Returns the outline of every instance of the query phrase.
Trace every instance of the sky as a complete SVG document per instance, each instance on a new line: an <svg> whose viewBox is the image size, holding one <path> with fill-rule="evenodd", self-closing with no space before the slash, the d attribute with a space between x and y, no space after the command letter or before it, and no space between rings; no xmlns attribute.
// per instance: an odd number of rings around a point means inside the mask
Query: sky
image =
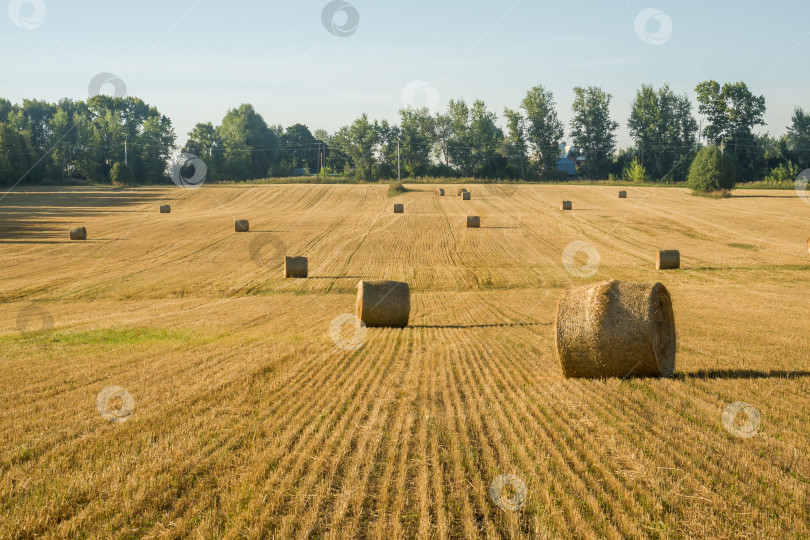
<svg viewBox="0 0 810 540"><path fill-rule="evenodd" d="M25 97L55 101L63 97L86 99L91 92L120 93L139 97L172 119L180 145L197 122L219 123L228 109L250 102L269 124L304 124L332 132L366 112L371 118L397 120L397 110L407 104L443 111L449 99L484 100L503 128L503 108L517 108L528 89L539 84L552 91L568 137L574 86L598 86L612 94L611 114L619 123L618 146L632 145L626 124L634 94L642 84L669 85L694 100L694 88L700 81L746 82L754 93L766 96L766 126L757 131L784 134L795 106L810 110L810 16L810 1L603 0L599 1L438 1L306 0L282 2L191 0L102 1L10 0L7 13L0 13L0 96L20 104ZM89 88L102 72L119 80Z"/></svg>

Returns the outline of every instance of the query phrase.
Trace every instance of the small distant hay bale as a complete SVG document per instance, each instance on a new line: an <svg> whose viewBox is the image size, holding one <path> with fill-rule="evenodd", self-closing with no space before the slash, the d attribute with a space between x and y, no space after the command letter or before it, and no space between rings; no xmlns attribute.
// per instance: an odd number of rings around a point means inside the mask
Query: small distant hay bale
<svg viewBox="0 0 810 540"><path fill-rule="evenodd" d="M467 216L467 228L480 228L480 216Z"/></svg>
<svg viewBox="0 0 810 540"><path fill-rule="evenodd" d="M463 193L467 192L467 190L466 188L462 188L458 190L457 195L458 196L462 196L463 194Z"/></svg>
<svg viewBox="0 0 810 540"><path fill-rule="evenodd" d="M807 243L807 247L809 255L810 253L810 237L809 237Z"/></svg>
<svg viewBox="0 0 810 540"><path fill-rule="evenodd" d="M356 316L368 327L390 327L401 328L407 326L410 312L410 291L408 283L384 280L382 281L359 281L358 286L358 293L356 301Z"/></svg>
<svg viewBox="0 0 810 540"><path fill-rule="evenodd" d="M394 210L393 208L394 213L404 213L404 205L402 204L394 204Z"/></svg>
<svg viewBox="0 0 810 540"><path fill-rule="evenodd" d="M305 257L295 257L285 256L285 278L308 278L308 259Z"/></svg>
<svg viewBox="0 0 810 540"><path fill-rule="evenodd" d="M435 190L435 194L438 196L444 196L445 194L445 190L441 188L439 188Z"/></svg>
<svg viewBox="0 0 810 540"><path fill-rule="evenodd" d="M627 192L622 190L623 191L619 191L619 198L620 198L624 199L627 198Z"/></svg>
<svg viewBox="0 0 810 540"><path fill-rule="evenodd" d="M568 378L575 377L588 378L642 376L671 376L675 368L676 344L676 331L671 299L666 287L660 283L628 282L610 280L565 291L559 301L555 323L556 349L564 375Z"/></svg>
<svg viewBox="0 0 810 540"><path fill-rule="evenodd" d="M680 254L678 250L659 250L657 255L656 264L656 269L660 270L667 269L676 269L680 268Z"/></svg>
<svg viewBox="0 0 810 540"><path fill-rule="evenodd" d="M70 240L86 240L87 236L87 232L85 227L74 227L76 228L71 228L69 232L69 236Z"/></svg>
<svg viewBox="0 0 810 540"><path fill-rule="evenodd" d="M236 220L235 223L235 232L249 232L249 221L247 220Z"/></svg>
<svg viewBox="0 0 810 540"><path fill-rule="evenodd" d="M171 206L169 205L161 205L159 211L161 212L159 213L166 214L171 213Z"/></svg>
<svg viewBox="0 0 810 540"><path fill-rule="evenodd" d="M462 195L462 199L465 200L471 200L471 193L467 191L465 191Z"/></svg>
<svg viewBox="0 0 810 540"><path fill-rule="evenodd" d="M572 210L572 201L562 201L561 204L561 210Z"/></svg>

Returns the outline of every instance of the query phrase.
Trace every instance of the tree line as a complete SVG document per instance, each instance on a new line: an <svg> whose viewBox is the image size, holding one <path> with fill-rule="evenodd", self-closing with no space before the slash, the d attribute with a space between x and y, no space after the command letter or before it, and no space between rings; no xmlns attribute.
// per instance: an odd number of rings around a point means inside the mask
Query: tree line
<svg viewBox="0 0 810 540"><path fill-rule="evenodd" d="M810 114L797 107L785 134L778 136L753 134L756 127L764 125L765 97L753 94L745 83L704 82L696 86L698 121L688 96L675 93L667 84L659 88L644 84L635 94L627 124L634 146L618 150L615 135L620 124L610 116L611 95L598 87L575 87L569 126L559 119L554 94L540 85L531 88L516 108L503 109L504 128L498 127L498 115L482 101L451 100L444 111L433 114L426 108L402 108L397 123L369 119L366 113L332 133L297 124L287 127L267 124L249 103L228 111L219 124L198 123L188 135L187 143L179 149L171 120L137 97L116 98L101 95L82 101L63 99L56 103L26 99L19 105L0 98L0 182L4 185L66 181L162 183L170 181L171 161L178 151L200 157L207 166L207 181L238 181L322 173L372 181L398 177L398 152L403 177L464 177L534 181L562 180L568 176L556 168L565 134L575 148L572 157L580 161L579 176L593 179L624 178L683 182L701 145L717 146L733 162L737 182L794 175L810 165Z"/></svg>

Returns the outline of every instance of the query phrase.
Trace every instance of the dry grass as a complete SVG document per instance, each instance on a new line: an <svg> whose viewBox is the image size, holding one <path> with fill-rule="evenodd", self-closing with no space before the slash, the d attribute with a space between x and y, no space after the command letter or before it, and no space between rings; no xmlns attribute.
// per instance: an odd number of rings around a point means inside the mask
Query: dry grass
<svg viewBox="0 0 810 540"><path fill-rule="evenodd" d="M479 185L475 201L435 197L430 189L408 193L408 214L392 216L385 186L290 185L112 190L74 188L13 191L0 202L0 433L0 538L56 537L275 538L300 537L579 537L594 538L695 537L808 538L810 426L806 412L810 381L806 239L810 220L805 203L782 192L754 191L722 201L690 196L686 190L634 187L633 198L619 201L613 187L521 186L509 197L496 186ZM678 331L677 372L672 379L565 380L554 353L553 317L563 289L607 279L664 282L672 297ZM407 329L369 329L361 349L338 348L328 330L336 315L352 313L358 279L404 281L411 286L411 317ZM285 280L278 257L263 265L253 262L251 244L258 235L278 236L292 253L307 253L319 279ZM496 507L487 493L492 480L503 473L519 476L529 487L524 506L515 513ZM561 252L576 239L597 247L602 262L592 278L574 278L561 265ZM724 409L733 401L750 402L762 415L757 436L735 438L720 423ZM95 408L99 392L118 385L133 395L134 411L125 422L109 423ZM680 245L684 270L662 274L650 265L650 251ZM20 319L41 309L51 316L53 329L19 333ZM93 231L87 242L70 242L64 230L77 221ZM250 215L254 232L234 236L229 226L238 215ZM473 209L489 226L466 235L462 220ZM577 200L577 212L561 214L556 207L562 199ZM163 217L153 208L170 201L175 212ZM757 250L728 247L743 237Z"/></svg>

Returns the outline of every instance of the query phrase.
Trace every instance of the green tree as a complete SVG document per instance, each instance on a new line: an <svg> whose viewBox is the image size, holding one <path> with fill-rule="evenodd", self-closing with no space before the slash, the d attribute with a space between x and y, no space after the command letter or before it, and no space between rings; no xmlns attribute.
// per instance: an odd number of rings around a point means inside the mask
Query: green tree
<svg viewBox="0 0 810 540"><path fill-rule="evenodd" d="M789 150L795 155L798 165L803 168L810 168L810 114L806 113L802 108L796 108L791 118L792 122L787 131L787 141Z"/></svg>
<svg viewBox="0 0 810 540"><path fill-rule="evenodd" d="M77 116L89 118L89 109L86 102L70 100L66 98L59 101L50 123L50 129L53 140L49 143L51 148L51 158L54 164L55 170L52 177L61 179L77 176L75 161L77 155L85 150L78 145L78 134L75 121Z"/></svg>
<svg viewBox="0 0 810 540"><path fill-rule="evenodd" d="M278 161L280 153L280 144L278 136L269 127L264 120L254 109L251 104L243 104L239 108L228 111L217 131L218 137L222 144L222 158L221 173L224 178L240 181L268 177L271 169Z"/></svg>
<svg viewBox="0 0 810 540"><path fill-rule="evenodd" d="M403 175L414 177L424 176L428 171L431 165L430 157L435 136L435 120L429 113L427 108L416 109L409 107L399 111L400 118L401 146L400 150L403 169Z"/></svg>
<svg viewBox="0 0 810 540"><path fill-rule="evenodd" d="M207 171L207 178L214 181L221 180L222 145L218 131L210 121L206 123L198 123L188 135L188 139L182 150L183 153L191 154L201 159L205 163Z"/></svg>
<svg viewBox="0 0 810 540"><path fill-rule="evenodd" d="M688 183L693 192L702 193L724 191L731 191L735 185L734 165L732 160L717 147L711 146L702 148L698 153L690 168Z"/></svg>
<svg viewBox="0 0 810 540"><path fill-rule="evenodd" d="M504 135L502 131L496 124L497 118L496 114L487 110L485 103L481 100L476 100L470 110L468 134L471 145L471 162L473 176L481 178L500 178L505 174L506 160L499 152L504 140Z"/></svg>
<svg viewBox="0 0 810 540"><path fill-rule="evenodd" d="M7 123L9 114L12 112L13 108L11 102L4 98L0 98L0 123Z"/></svg>
<svg viewBox="0 0 810 540"><path fill-rule="evenodd" d="M354 177L370 181L377 179L377 171L375 153L378 143L378 133L373 124L369 122L367 115L365 113L350 125L340 128L333 138L333 146L346 155L346 162L344 170L353 169Z"/></svg>
<svg viewBox="0 0 810 540"><path fill-rule="evenodd" d="M666 180L685 180L695 148L698 125L692 114L690 101L686 95L677 95L666 85L657 90L649 85L644 85L637 93L631 108L631 113L627 124L631 135L636 142L640 163L654 174L657 179Z"/></svg>
<svg viewBox="0 0 810 540"><path fill-rule="evenodd" d="M525 180L528 161L528 146L526 138L526 131L525 120L519 112L505 107L504 114L507 125L507 135L504 141L504 152L509 164L513 171L513 176Z"/></svg>
<svg viewBox="0 0 810 540"><path fill-rule="evenodd" d="M437 125L444 140L439 142L440 154L446 152L448 159L447 163L461 176L485 177L493 178L505 175L506 160L499 152L504 140L503 131L496 126L497 116L488 110L483 100L476 100L470 108L464 100L450 100L445 118L441 119Z"/></svg>
<svg viewBox="0 0 810 540"><path fill-rule="evenodd" d="M469 129L470 113L469 108L464 100L451 100L448 104L446 116L447 130L445 145L448 158L448 165L452 166L461 176L473 176L473 163L472 148L474 143Z"/></svg>
<svg viewBox="0 0 810 540"><path fill-rule="evenodd" d="M13 185L21 180L30 183L27 174L36 161L35 153L27 134L19 131L9 124L0 122L0 185Z"/></svg>
<svg viewBox="0 0 810 540"><path fill-rule="evenodd" d="M136 158L138 177L146 181L157 182L167 181L167 166L171 153L175 146L176 137L171 122L166 116L150 116L145 120L136 141L136 152L133 153Z"/></svg>
<svg viewBox="0 0 810 540"><path fill-rule="evenodd" d="M321 144L312 134L307 126L299 123L288 127L281 136L281 155L280 160L282 168L289 170L297 168L304 168L314 173L318 171L318 161L320 148Z"/></svg>
<svg viewBox="0 0 810 540"><path fill-rule="evenodd" d="M798 166L789 161L788 163L782 163L775 167L770 172L765 178L766 182L777 184L786 184L793 185L793 184L799 175L801 171Z"/></svg>
<svg viewBox="0 0 810 540"><path fill-rule="evenodd" d="M397 178L397 143L400 136L400 127L392 125L386 120L379 122L375 120L374 125L374 129L376 133L377 145L375 153L377 157L376 178Z"/></svg>
<svg viewBox="0 0 810 540"><path fill-rule="evenodd" d="M97 149L99 176L105 178L109 176L109 171L115 162L124 159L124 150L126 135L126 131L120 112L113 109L107 109L94 121L93 142Z"/></svg>
<svg viewBox="0 0 810 540"><path fill-rule="evenodd" d="M527 139L539 156L541 165L543 178L548 178L552 176L552 171L556 170L556 164L559 152L559 145L564 133L563 123L558 119L553 94L538 85L529 90L521 105L525 113L527 128Z"/></svg>
<svg viewBox="0 0 810 540"><path fill-rule="evenodd" d="M454 172L450 164L450 146L452 138L452 121L449 113L445 114L437 113L434 120L433 156L441 163L440 167L444 174L450 175Z"/></svg>
<svg viewBox="0 0 810 540"><path fill-rule="evenodd" d="M96 141L96 129L90 116L90 111L78 112L74 114L73 123L75 125L76 141L76 152L70 156L73 168L77 176L91 181L100 182L104 181L105 177L99 172L101 169L100 164L101 158L100 153L100 149Z"/></svg>
<svg viewBox="0 0 810 540"><path fill-rule="evenodd" d="M751 180L756 174L756 169L753 163L756 158L753 144L754 140L753 131L754 127L765 124L762 116L766 110L764 97L753 95L744 82L727 83L721 88L718 83L712 80L699 83L696 88L699 112L707 117L707 125L703 132L710 143L716 146L728 148L732 154L738 174L744 180Z"/></svg>
<svg viewBox="0 0 810 540"><path fill-rule="evenodd" d="M24 99L22 106L12 108L8 115L8 122L18 131L25 134L30 142L36 157L34 167L26 177L28 182L37 182L50 175L54 172L54 165L50 156L52 135L50 123L52 118L56 111L56 107L52 104L44 101Z"/></svg>
<svg viewBox="0 0 810 540"><path fill-rule="evenodd" d="M112 184L119 185L128 185L133 183L134 176L131 168L123 162L115 162L110 170L110 179Z"/></svg>
<svg viewBox="0 0 810 540"><path fill-rule="evenodd" d="M609 108L612 96L597 87L574 87L575 98L572 107L574 115L571 121L571 133L575 144L586 158L585 167L589 175L595 178L606 177L615 150L616 142L615 132L618 127L618 122L611 120Z"/></svg>
<svg viewBox="0 0 810 540"><path fill-rule="evenodd" d="M650 176L644 167L639 161L636 156L624 170L622 175L624 180L638 183L647 182L651 180Z"/></svg>

